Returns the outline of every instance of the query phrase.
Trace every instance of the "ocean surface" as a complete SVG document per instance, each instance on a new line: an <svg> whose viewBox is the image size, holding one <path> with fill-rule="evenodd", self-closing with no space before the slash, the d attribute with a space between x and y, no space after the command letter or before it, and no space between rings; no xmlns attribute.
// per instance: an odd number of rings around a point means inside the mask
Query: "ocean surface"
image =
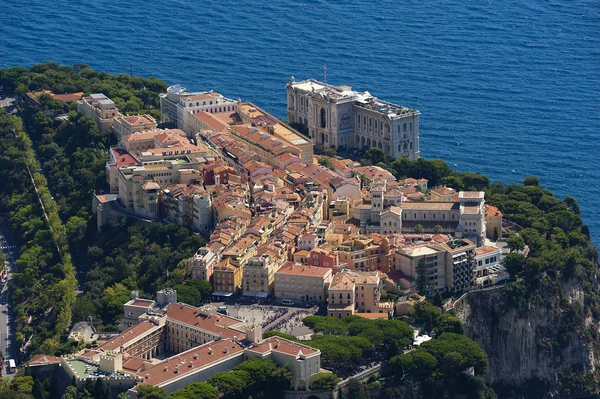
<svg viewBox="0 0 600 399"><path fill-rule="evenodd" d="M213 89L231 97L252 101L277 116L285 118L286 97L284 85L291 79L323 78L326 62L328 83L347 84L393 102L421 110L421 153L427 158L440 157L458 170L479 172L505 184L521 181L525 175L535 175L562 200L567 193L576 197L596 243L600 243L600 1L592 0L416 1L412 0L280 1L182 0L144 1L104 0L0 0L0 68L50 61L71 65L80 62L114 73L129 73L131 64L135 75L154 76L193 90Z"/></svg>

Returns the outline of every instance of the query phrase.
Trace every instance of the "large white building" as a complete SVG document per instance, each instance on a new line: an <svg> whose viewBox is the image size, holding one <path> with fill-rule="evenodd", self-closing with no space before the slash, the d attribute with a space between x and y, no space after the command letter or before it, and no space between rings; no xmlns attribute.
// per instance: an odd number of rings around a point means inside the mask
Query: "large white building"
<svg viewBox="0 0 600 399"><path fill-rule="evenodd" d="M177 128L182 130L191 136L194 133L189 125L188 120L200 112L206 112L214 114L235 112L236 101L226 98L218 93L213 91L203 92L191 92L177 84L168 88L166 94L160 94L161 119L163 123L175 123Z"/></svg>
<svg viewBox="0 0 600 399"><path fill-rule="evenodd" d="M414 159L420 157L419 144L419 111L377 99L368 92L356 92L349 86L335 86L320 82L313 79L297 82L292 77L287 86L287 114L289 122L301 124L308 130L308 134L318 148L366 148L377 147L383 150L386 156L395 157L405 156Z"/></svg>

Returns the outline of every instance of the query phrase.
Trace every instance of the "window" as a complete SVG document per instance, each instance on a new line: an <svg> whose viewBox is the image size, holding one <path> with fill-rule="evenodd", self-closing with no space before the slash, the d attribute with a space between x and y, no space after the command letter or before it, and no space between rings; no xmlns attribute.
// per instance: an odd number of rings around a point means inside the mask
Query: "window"
<svg viewBox="0 0 600 399"><path fill-rule="evenodd" d="M407 124L405 123L403 123L403 132L407 132Z"/></svg>
<svg viewBox="0 0 600 399"><path fill-rule="evenodd" d="M321 108L320 115L320 124L321 128L326 128L326 112L324 108Z"/></svg>

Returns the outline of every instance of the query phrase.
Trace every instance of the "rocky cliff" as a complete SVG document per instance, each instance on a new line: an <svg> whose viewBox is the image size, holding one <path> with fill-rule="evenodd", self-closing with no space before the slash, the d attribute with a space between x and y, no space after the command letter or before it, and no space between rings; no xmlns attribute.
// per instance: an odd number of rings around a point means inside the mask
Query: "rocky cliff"
<svg viewBox="0 0 600 399"><path fill-rule="evenodd" d="M505 288L474 292L465 295L455 306L454 311L463 323L466 335L480 344L488 356L489 364L485 379L489 384L517 387L537 378L552 391L560 391L565 379L587 375L586 381L596 380L596 351L598 327L596 319L594 323L594 312L580 282L562 282L545 276L540 282L534 294L521 301L520 306L515 306L514 291Z"/></svg>

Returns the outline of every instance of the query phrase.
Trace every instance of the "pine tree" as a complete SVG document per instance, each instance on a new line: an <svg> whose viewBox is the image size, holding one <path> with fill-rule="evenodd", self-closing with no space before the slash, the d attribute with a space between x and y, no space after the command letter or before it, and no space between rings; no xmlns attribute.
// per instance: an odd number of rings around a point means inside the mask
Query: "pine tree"
<svg viewBox="0 0 600 399"><path fill-rule="evenodd" d="M427 293L428 282L427 271L427 267L424 259L422 257L417 263L416 272L417 276L416 277L416 284L417 290L420 295L426 295Z"/></svg>

